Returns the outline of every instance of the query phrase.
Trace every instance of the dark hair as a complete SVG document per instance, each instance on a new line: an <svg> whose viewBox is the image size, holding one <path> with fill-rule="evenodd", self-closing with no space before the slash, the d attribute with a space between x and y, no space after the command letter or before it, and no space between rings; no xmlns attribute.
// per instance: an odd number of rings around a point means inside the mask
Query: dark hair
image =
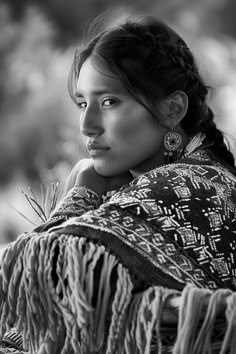
<svg viewBox="0 0 236 354"><path fill-rule="evenodd" d="M182 90L187 94L189 101L189 105L186 115L182 121L182 127L190 137L199 132L204 132L206 136L205 142L213 142L212 150L223 161L230 166L234 166L234 157L225 144L223 134L218 130L214 121L214 115L207 102L209 88L205 84L200 75L193 56L190 50L182 38L171 28L166 24L150 16L146 16L132 22L129 20L115 27L103 31L90 40L85 48L76 54L69 78L69 93L74 100L74 83L78 78L81 67L86 59L92 55L99 58L104 61L108 68L120 78L127 89L134 98L142 104L150 111L150 107L141 101L140 95L146 99L151 103L168 96L178 90Z"/></svg>

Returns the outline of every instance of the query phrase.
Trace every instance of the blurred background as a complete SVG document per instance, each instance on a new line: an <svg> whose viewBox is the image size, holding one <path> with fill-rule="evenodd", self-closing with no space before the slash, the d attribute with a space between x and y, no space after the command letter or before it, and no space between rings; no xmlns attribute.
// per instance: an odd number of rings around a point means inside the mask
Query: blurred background
<svg viewBox="0 0 236 354"><path fill-rule="evenodd" d="M231 148L235 153L236 119L236 26L235 22L236 0L138 0L134 1L122 0L19 0L1 0L0 5L0 246L15 239L18 234L31 230L42 221L33 210L24 194L32 197L32 189L39 203L44 203L45 197L41 201L42 191L50 190L55 194L56 182L59 182L59 194L73 165L86 154L79 132L78 115L76 107L67 94L67 79L75 50L79 45L86 28L97 15L110 8L122 9L131 14L135 11L154 14L163 19L183 36L195 54L201 71L207 83L214 88L210 100L210 105L215 112L217 124L229 137Z"/></svg>

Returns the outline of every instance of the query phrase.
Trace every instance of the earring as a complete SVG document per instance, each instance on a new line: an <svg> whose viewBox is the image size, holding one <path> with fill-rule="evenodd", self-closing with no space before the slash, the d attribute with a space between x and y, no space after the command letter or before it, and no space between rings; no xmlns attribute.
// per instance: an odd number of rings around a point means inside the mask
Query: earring
<svg viewBox="0 0 236 354"><path fill-rule="evenodd" d="M165 164L167 164L173 162L175 156L177 152L178 154L178 156L176 158L177 160L181 153L181 150L179 149L182 143L182 137L180 133L174 131L172 126L172 130L168 132L164 135L163 142L164 146L167 151L164 152L164 156Z"/></svg>

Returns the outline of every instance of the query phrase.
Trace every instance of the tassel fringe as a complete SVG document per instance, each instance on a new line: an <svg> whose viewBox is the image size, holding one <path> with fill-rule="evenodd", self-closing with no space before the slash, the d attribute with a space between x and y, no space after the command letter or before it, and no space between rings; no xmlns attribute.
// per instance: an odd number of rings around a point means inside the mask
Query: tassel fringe
<svg viewBox="0 0 236 354"><path fill-rule="evenodd" d="M199 289L189 283L182 292L155 286L136 294L129 271L102 245L94 243L82 237L45 232L40 234L22 234L15 242L10 244L3 254L0 278L0 333L1 337L14 326L19 334L22 330L24 347L30 354L140 354L163 353L172 346L172 354L234 353L236 345L236 293L226 289L220 289L214 292L207 289ZM172 328L172 336L176 340L168 345L165 339L165 330L168 326ZM215 336L215 327L221 335L220 341Z"/></svg>

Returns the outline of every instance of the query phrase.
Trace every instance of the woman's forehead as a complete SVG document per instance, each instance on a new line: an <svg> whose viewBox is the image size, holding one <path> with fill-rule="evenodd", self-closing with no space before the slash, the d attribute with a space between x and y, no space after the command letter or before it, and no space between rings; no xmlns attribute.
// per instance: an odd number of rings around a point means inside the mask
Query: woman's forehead
<svg viewBox="0 0 236 354"><path fill-rule="evenodd" d="M122 93L127 92L127 91L119 77L114 74L105 64L102 60L93 57L89 57L83 64L80 70L79 76L76 87L77 91L77 95L81 95L94 92L101 91L114 91Z"/></svg>

